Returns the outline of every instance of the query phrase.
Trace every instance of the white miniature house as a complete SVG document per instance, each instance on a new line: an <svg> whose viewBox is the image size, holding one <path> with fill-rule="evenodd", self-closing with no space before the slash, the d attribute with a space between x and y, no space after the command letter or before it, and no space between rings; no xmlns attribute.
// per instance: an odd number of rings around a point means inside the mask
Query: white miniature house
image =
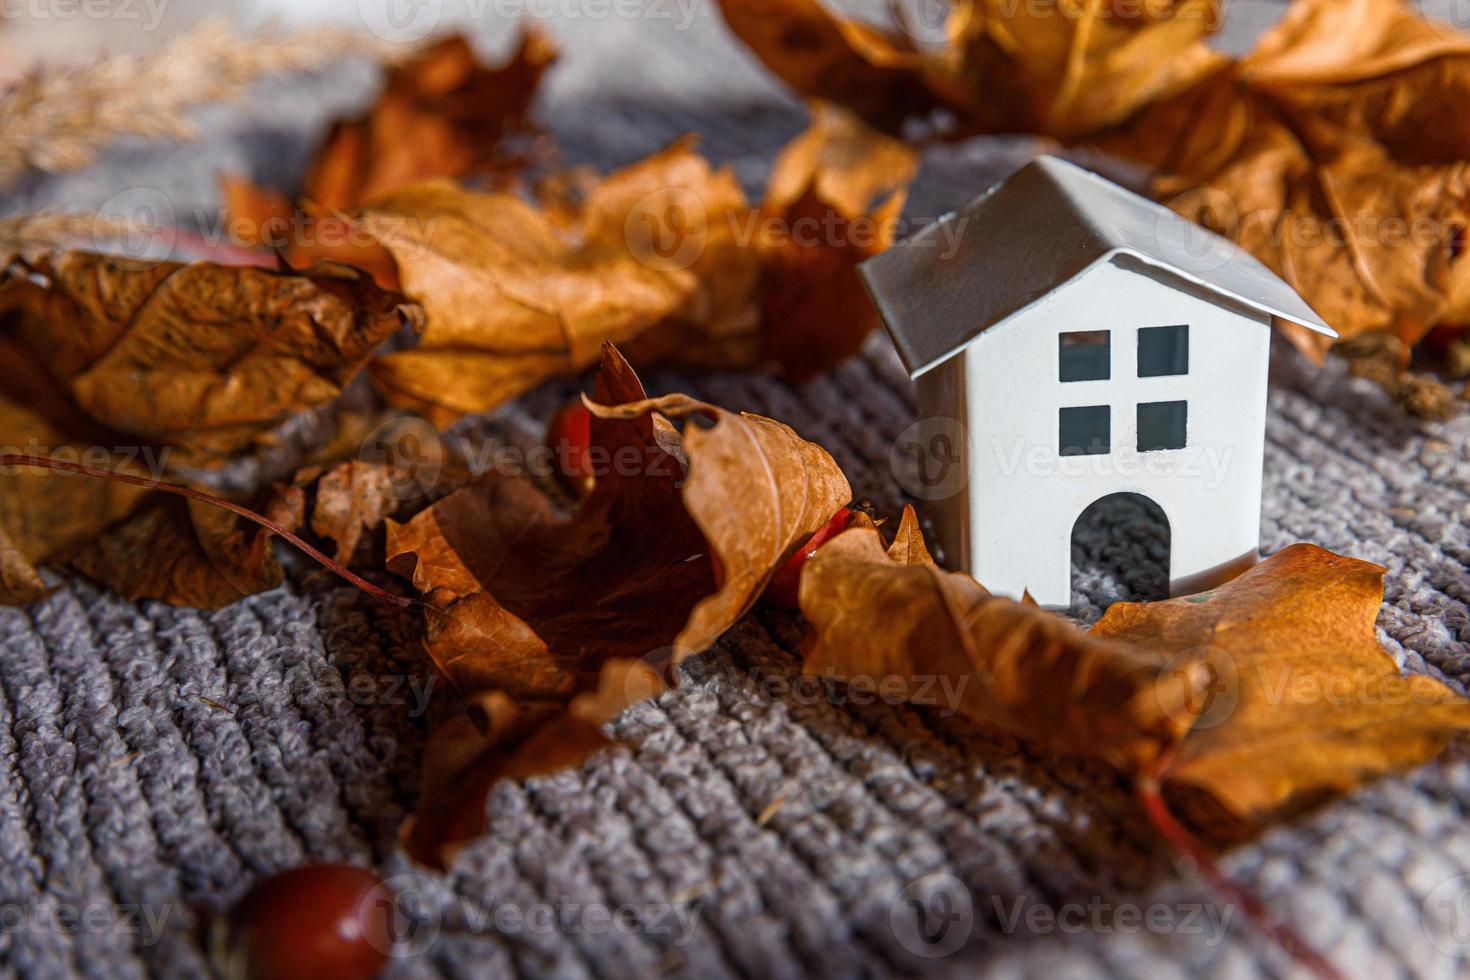
<svg viewBox="0 0 1470 980"><path fill-rule="evenodd" d="M1251 565L1258 554L1270 326L1275 316L1336 337L1295 291L1247 252L1163 207L1059 158L1041 157L956 213L950 214L860 267L862 276L907 369L917 382L922 432L943 435L917 444L920 452L950 451L964 476L927 502L943 554L995 593L1019 597L1025 589L1044 606L1070 605L1073 527L1089 505L1117 492L1139 494L1158 504L1168 523L1170 592L1182 595L1212 586Z"/></svg>

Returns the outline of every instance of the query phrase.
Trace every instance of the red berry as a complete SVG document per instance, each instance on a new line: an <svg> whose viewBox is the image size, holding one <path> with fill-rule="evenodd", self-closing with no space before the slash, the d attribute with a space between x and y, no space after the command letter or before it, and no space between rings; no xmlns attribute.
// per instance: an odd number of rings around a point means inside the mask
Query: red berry
<svg viewBox="0 0 1470 980"><path fill-rule="evenodd" d="M567 491L577 497L586 496L594 482L594 469L589 454L591 414L582 402L578 401L566 405L555 414L548 427L546 442L553 452L557 477Z"/></svg>
<svg viewBox="0 0 1470 980"><path fill-rule="evenodd" d="M226 962L217 964L224 976L239 975L229 969L243 964L243 975L254 980L371 980L388 961L393 898L379 878L369 870L347 865L322 864L288 870L258 882L237 905L226 922L216 955Z"/></svg>
<svg viewBox="0 0 1470 980"><path fill-rule="evenodd" d="M767 602L780 608L799 609L799 593L800 577L806 563L821 546L847 528L853 519L853 512L847 508L841 508L829 522L813 534L774 574L765 591L764 597Z"/></svg>

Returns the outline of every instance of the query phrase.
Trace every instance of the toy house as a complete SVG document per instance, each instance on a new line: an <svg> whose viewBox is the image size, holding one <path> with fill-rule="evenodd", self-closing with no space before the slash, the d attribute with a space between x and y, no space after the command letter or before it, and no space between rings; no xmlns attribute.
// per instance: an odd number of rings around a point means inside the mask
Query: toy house
<svg viewBox="0 0 1470 980"><path fill-rule="evenodd" d="M948 454L924 467L961 466L963 478L925 495L943 555L996 593L1018 597L1027 589L1043 606L1064 607L1071 601L1073 527L1089 505L1115 493L1141 494L1159 506L1168 522L1170 592L1185 595L1229 578L1257 560L1271 322L1279 318L1337 336L1290 287L1250 254L1160 205L1061 159L1043 156L957 212L948 215L861 266L861 275L903 361L917 385L921 422L915 452Z"/></svg>

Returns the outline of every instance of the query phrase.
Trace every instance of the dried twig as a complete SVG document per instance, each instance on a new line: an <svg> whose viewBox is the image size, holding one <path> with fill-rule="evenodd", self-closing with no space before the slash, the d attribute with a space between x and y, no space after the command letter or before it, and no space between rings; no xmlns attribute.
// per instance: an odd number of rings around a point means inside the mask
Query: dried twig
<svg viewBox="0 0 1470 980"><path fill-rule="evenodd" d="M139 231L146 233L151 229L126 220L93 213L43 213L0 218L0 271L16 258L30 260L40 253L68 247L99 247L103 242L119 239Z"/></svg>
<svg viewBox="0 0 1470 980"><path fill-rule="evenodd" d="M267 33L252 37L243 36L223 20L209 19L149 56L112 54L85 66L41 66L26 75L0 97L0 190L11 185L26 171L64 172L91 164L100 150L119 137L129 135L191 139L196 130L184 113L193 107L238 96L247 84L270 73L314 70L337 56L353 52L383 53L383 44L362 32L326 27L292 34Z"/></svg>

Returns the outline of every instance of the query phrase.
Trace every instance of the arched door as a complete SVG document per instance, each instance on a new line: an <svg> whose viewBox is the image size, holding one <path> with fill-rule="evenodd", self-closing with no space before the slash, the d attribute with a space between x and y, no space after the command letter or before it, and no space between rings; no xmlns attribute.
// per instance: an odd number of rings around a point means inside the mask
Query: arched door
<svg viewBox="0 0 1470 980"><path fill-rule="evenodd" d="M1074 594L1079 592L1111 600L1153 600L1169 597L1170 528L1167 516L1159 505L1145 495L1129 492L1118 492L1101 497L1085 508L1075 521L1071 534L1072 586Z"/></svg>

